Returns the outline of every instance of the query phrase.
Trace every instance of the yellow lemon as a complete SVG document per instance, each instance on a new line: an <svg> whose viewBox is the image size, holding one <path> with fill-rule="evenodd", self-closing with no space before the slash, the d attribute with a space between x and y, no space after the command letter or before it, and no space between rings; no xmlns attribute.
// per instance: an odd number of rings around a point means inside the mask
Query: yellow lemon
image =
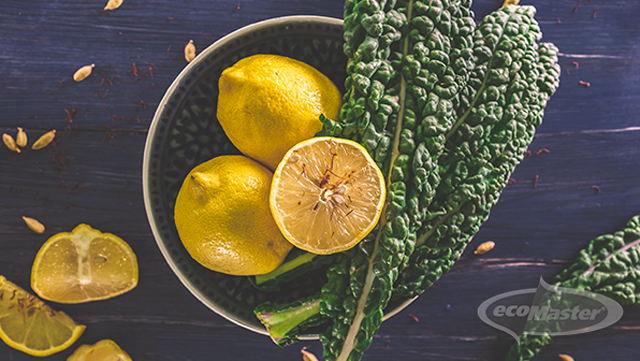
<svg viewBox="0 0 640 361"><path fill-rule="evenodd" d="M136 287L138 282L138 266L135 254L127 243L117 236L109 233L103 233L85 224L80 224L71 233L63 232L54 235L45 242L37 254L32 268L31 283L32 289L42 298L61 303L80 303L111 298L129 291Z"/></svg>
<svg viewBox="0 0 640 361"><path fill-rule="evenodd" d="M0 275L0 338L10 346L21 351L34 356L47 356L61 351L73 344L84 331L85 326L78 324L63 312L54 310L37 298L11 282L4 277Z"/></svg>
<svg viewBox="0 0 640 361"><path fill-rule="evenodd" d="M254 275L268 273L280 265L292 247L279 231L270 212L268 199L272 175L271 171L255 161L244 156L219 156L197 166L186 176L177 198L175 208L175 224L182 243L193 258L202 265L212 270L233 275Z"/></svg>
<svg viewBox="0 0 640 361"><path fill-rule="evenodd" d="M219 93L217 113L218 120L232 143L245 155L274 170L280 160L287 150L300 141L313 137L323 127L318 117L322 114L331 119L337 119L341 105L341 94L332 81L314 68L302 62L284 56L259 54L242 59L231 67L224 70L219 80Z"/></svg>
<svg viewBox="0 0 640 361"><path fill-rule="evenodd" d="M124 351L113 341L108 339L104 339L93 345L82 345L77 349L76 349L72 355L67 358L67 361L132 361L129 355Z"/></svg>
<svg viewBox="0 0 640 361"><path fill-rule="evenodd" d="M385 200L385 183L383 175L371 157L361 145L349 140L327 137L318 137L301 142L290 149L279 164L275 172L270 194L270 207L276 223L284 235L294 246L315 254L330 254L350 249L366 236L378 222Z"/></svg>

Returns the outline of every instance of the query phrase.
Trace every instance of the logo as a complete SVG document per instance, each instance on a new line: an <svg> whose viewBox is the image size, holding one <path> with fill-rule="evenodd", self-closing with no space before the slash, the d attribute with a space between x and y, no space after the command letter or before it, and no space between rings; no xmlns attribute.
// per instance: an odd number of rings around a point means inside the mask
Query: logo
<svg viewBox="0 0 640 361"><path fill-rule="evenodd" d="M491 326L507 333L515 338L519 342L519 335L540 335L547 334L553 336L580 334L605 328L617 322L623 316L623 309L617 302L605 296L599 294L576 289L560 287L547 284L541 277L538 288L526 289L508 292L493 297L482 303L478 309L478 315L483 321Z"/></svg>

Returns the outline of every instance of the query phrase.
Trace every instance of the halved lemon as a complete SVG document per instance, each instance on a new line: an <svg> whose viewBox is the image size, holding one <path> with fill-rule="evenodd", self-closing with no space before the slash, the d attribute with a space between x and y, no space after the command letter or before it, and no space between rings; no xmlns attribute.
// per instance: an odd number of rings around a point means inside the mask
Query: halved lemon
<svg viewBox="0 0 640 361"><path fill-rule="evenodd" d="M84 344L74 351L74 353L66 361L132 361L129 355L124 351L113 341L109 339L104 339L93 345L88 345Z"/></svg>
<svg viewBox="0 0 640 361"><path fill-rule="evenodd" d="M383 175L366 150L359 144L349 140L329 137L317 137L298 143L287 152L275 171L270 193L270 207L276 223L283 234L294 246L315 254L330 254L350 249L363 239L374 227L378 221L385 201L385 183Z"/></svg>
<svg viewBox="0 0 640 361"><path fill-rule="evenodd" d="M31 283L32 289L42 298L61 303L80 303L111 298L127 292L136 287L138 280L138 266L136 257L130 246L118 236L108 233L103 233L85 224L80 224L70 233L64 232L56 234L47 240L37 254L32 268Z"/></svg>
<svg viewBox="0 0 640 361"><path fill-rule="evenodd" d="M0 275L0 338L10 346L21 351L34 356L47 356L63 350L72 345L84 331L85 326L78 324L63 312L54 310L36 297L28 293L23 289L9 281L4 277Z"/></svg>

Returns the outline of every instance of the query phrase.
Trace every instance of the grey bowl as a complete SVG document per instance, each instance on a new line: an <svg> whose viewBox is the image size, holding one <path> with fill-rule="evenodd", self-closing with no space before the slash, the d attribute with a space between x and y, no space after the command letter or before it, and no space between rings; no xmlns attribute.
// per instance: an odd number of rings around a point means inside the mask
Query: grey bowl
<svg viewBox="0 0 640 361"><path fill-rule="evenodd" d="M222 38L202 51L177 77L168 89L158 107L149 130L144 151L143 172L143 187L145 207L149 223L157 244L168 264L188 290L200 301L219 315L240 326L262 334L268 333L253 313L254 306L265 301L286 302L316 293L324 283L323 274L312 275L297 283L294 288L273 294L260 291L251 285L247 278L216 273L203 267L190 257L179 238L174 223L173 211L176 197L183 180L193 167L216 156L240 153L227 138L216 118L216 108L218 93L218 79L222 71L242 58L259 53L278 54L300 60L316 68L331 79L341 89L346 77L345 69L347 60L342 51L342 19L314 16L289 16L265 20L242 28ZM405 300L389 306L385 314L386 319L403 308L412 301ZM314 338L318 335L309 334L303 338Z"/></svg>

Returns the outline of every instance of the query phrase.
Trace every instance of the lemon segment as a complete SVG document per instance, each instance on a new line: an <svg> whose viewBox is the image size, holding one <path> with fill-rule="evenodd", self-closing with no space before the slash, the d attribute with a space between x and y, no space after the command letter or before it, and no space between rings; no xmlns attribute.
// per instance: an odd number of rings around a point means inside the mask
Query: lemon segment
<svg viewBox="0 0 640 361"><path fill-rule="evenodd" d="M219 91L217 117L226 134L234 145L245 155L261 163L273 171L285 153L294 145L313 136L323 128L319 118L320 114L324 114L327 118L338 119L342 98L341 93L331 80L316 69L303 62L279 55L259 54L244 58L223 71L219 79Z"/></svg>
<svg viewBox="0 0 640 361"><path fill-rule="evenodd" d="M47 240L37 254L32 268L31 285L33 290L42 298L61 303L80 303L108 299L122 294L131 290L137 286L138 280L138 266L135 254L129 245L118 236L108 233L103 233L85 224L80 224L70 233L64 232L56 234Z"/></svg>
<svg viewBox="0 0 640 361"><path fill-rule="evenodd" d="M74 343L84 331L85 326L78 324L63 312L54 310L37 298L11 282L4 277L0 275L0 338L11 347L34 356L47 356L62 351Z"/></svg>
<svg viewBox="0 0 640 361"><path fill-rule="evenodd" d="M251 159L240 155L216 157L195 167L186 177L176 199L174 219L180 239L192 258L205 267L214 271L234 275L255 275L269 273L282 263L292 247L283 236L276 225L269 209L269 192L273 174L266 167Z"/></svg>
<svg viewBox="0 0 640 361"><path fill-rule="evenodd" d="M317 137L297 144L288 151L276 169L270 193L270 207L275 220L282 233L294 246L315 254L330 254L350 249L365 237L374 227L379 219L385 201L385 182L382 174L373 160L362 146L352 141L328 137Z"/></svg>
<svg viewBox="0 0 640 361"><path fill-rule="evenodd" d="M132 361L129 355L124 351L113 341L109 339L104 339L93 345L82 345L77 349L74 352L66 361Z"/></svg>

